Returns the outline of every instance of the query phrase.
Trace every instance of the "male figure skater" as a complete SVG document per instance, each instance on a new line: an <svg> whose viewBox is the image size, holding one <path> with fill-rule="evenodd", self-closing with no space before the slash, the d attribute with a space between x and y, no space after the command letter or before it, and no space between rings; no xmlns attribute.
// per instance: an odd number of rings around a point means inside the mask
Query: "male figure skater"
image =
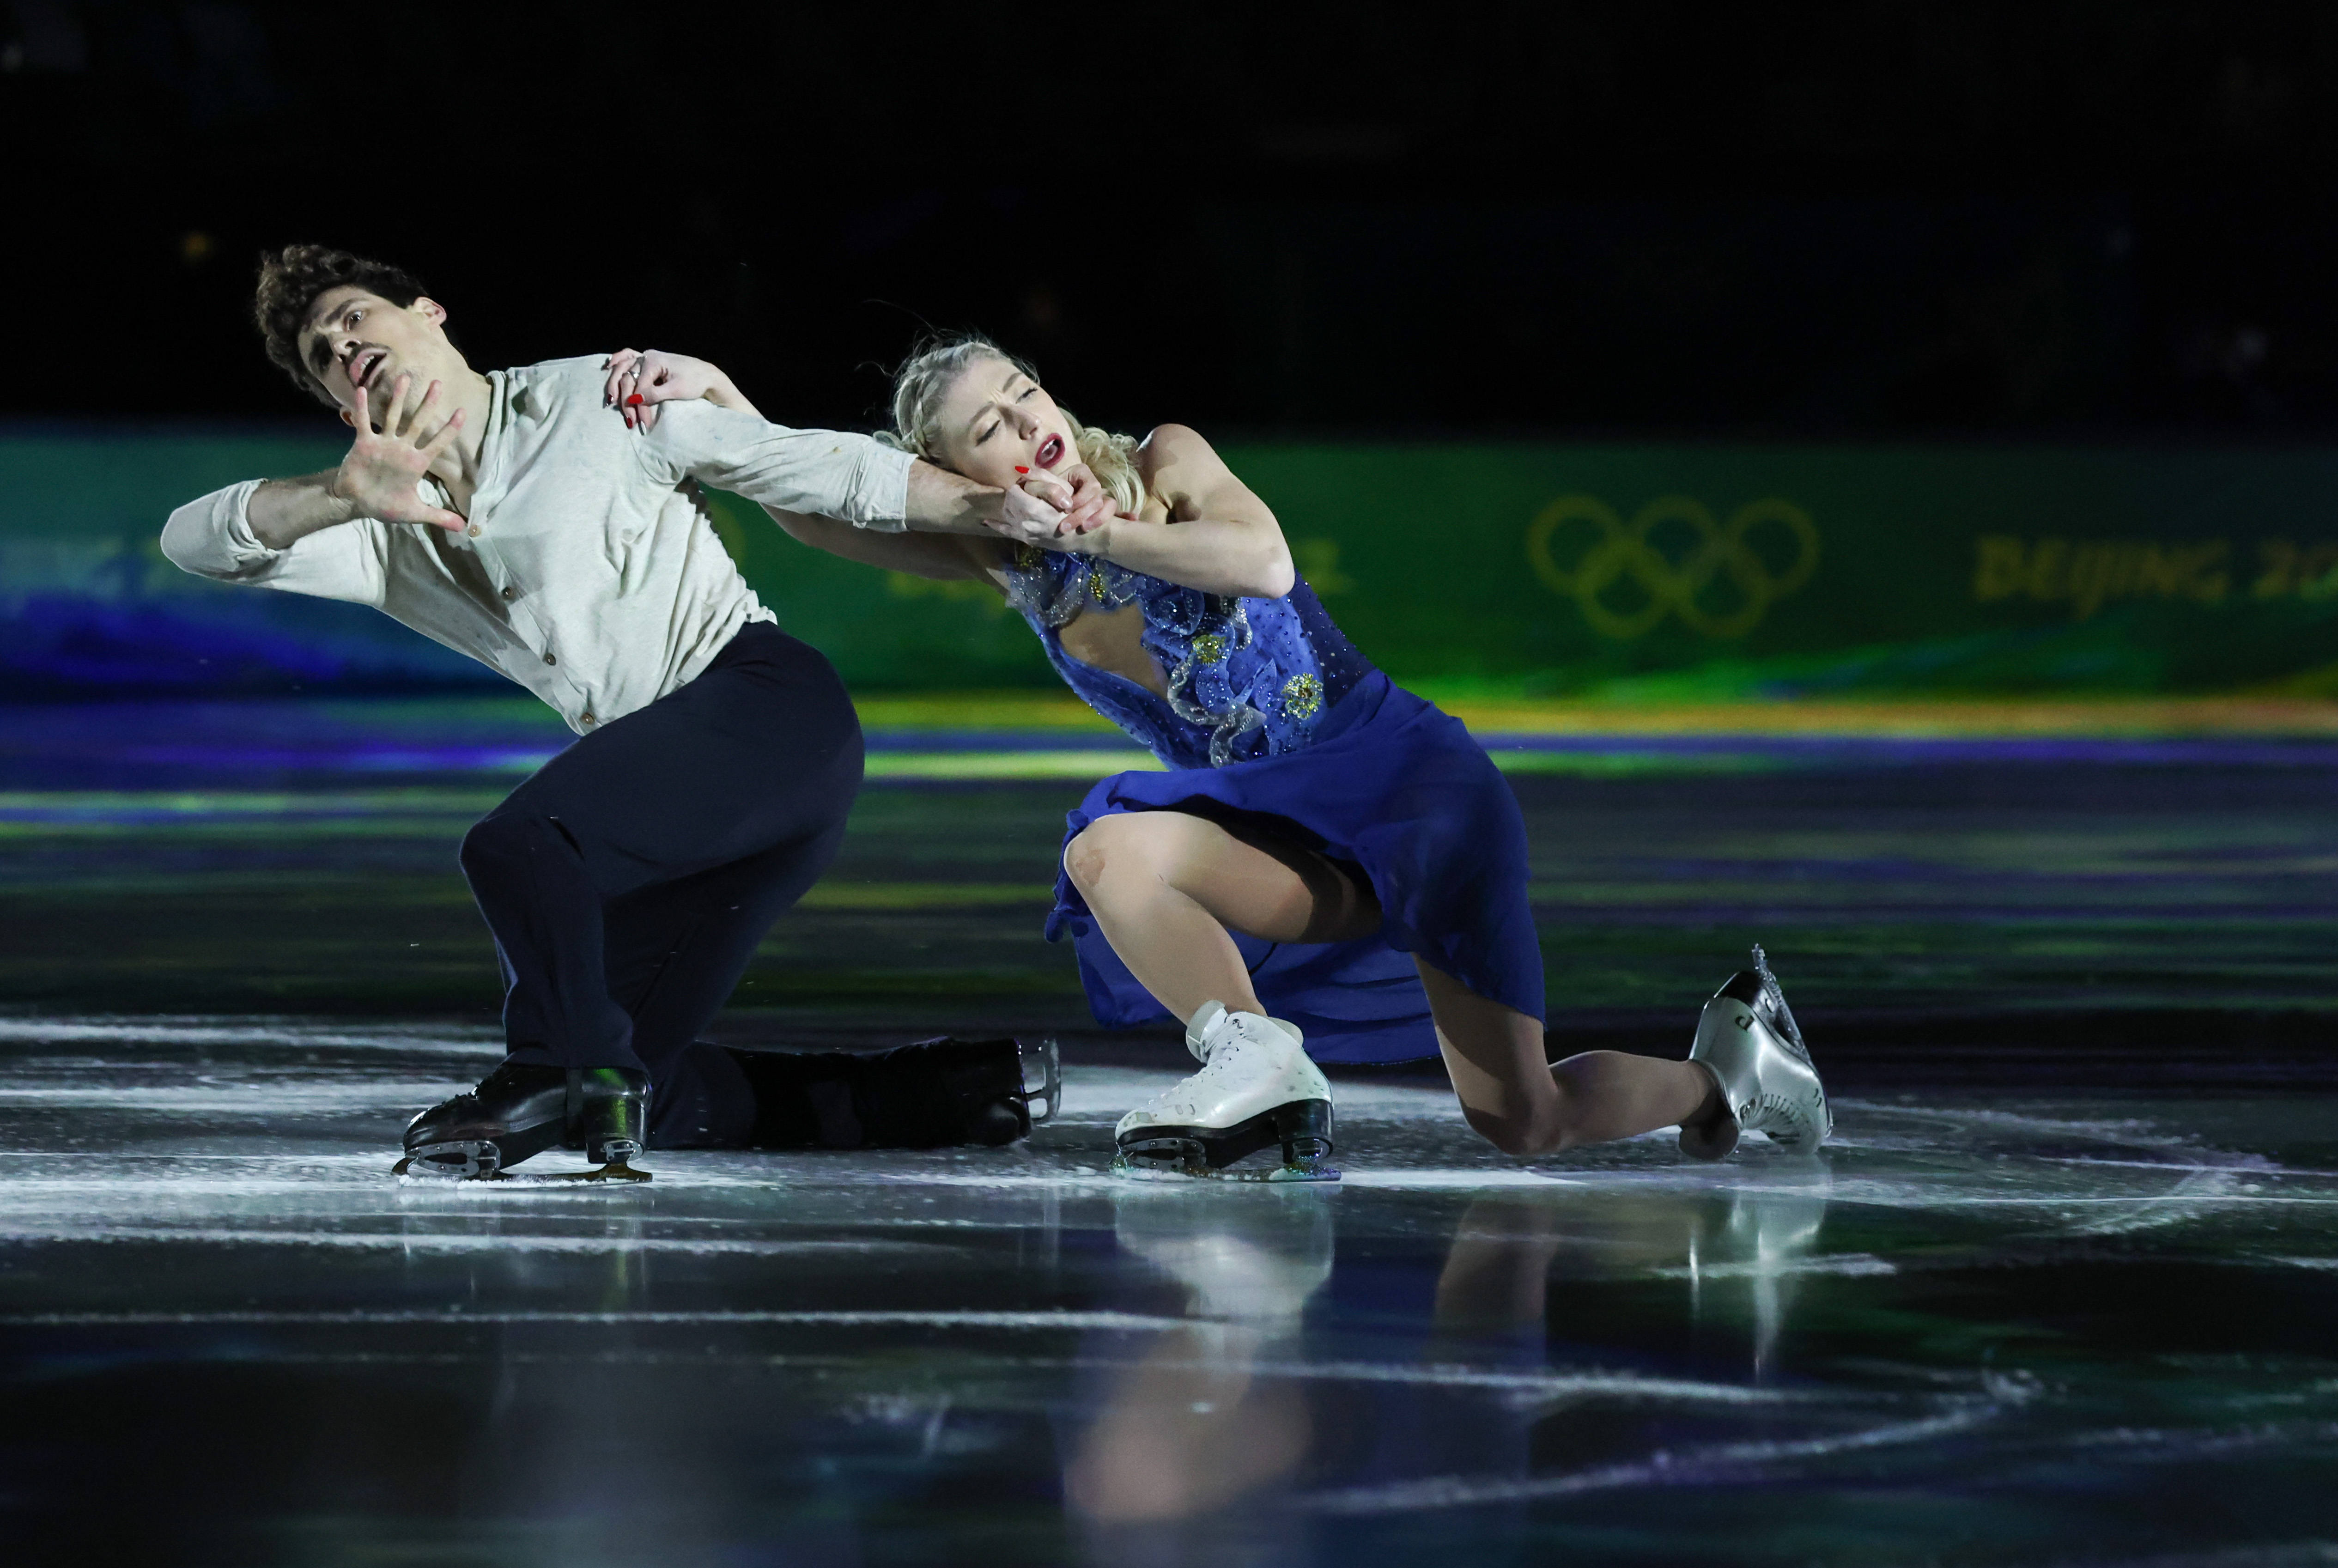
<svg viewBox="0 0 2338 1568"><path fill-rule="evenodd" d="M506 980L506 1060L476 1088L415 1118L401 1171L486 1177L558 1142L584 1150L598 1176L643 1177L627 1163L645 1145L1005 1142L1029 1126L1015 1043L938 1042L875 1059L774 1056L695 1044L772 921L815 881L835 855L863 769L858 717L828 661L778 629L714 534L696 480L789 510L831 514L869 529L988 533L1028 541L1084 524L1108 503L1089 480L1072 494L987 488L858 435L786 428L704 402L671 405L649 430L604 400L600 356L476 373L447 337L447 310L399 268L306 244L264 260L255 312L270 358L351 427L352 446L337 469L231 485L175 510L162 534L163 552L184 570L225 581L367 603L502 672L551 704L580 737L468 832L460 861L496 944Z"/></svg>

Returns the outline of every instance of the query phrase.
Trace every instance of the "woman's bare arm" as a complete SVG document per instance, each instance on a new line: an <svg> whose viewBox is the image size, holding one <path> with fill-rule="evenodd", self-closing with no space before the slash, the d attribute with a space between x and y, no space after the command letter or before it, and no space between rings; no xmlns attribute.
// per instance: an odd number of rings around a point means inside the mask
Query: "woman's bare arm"
<svg viewBox="0 0 2338 1568"><path fill-rule="evenodd" d="M1166 424L1155 429L1138 450L1138 463L1150 490L1169 507L1173 520L1163 524L1115 516L1083 536L1060 541L1066 548L1101 556L1117 565L1206 592L1244 597L1278 598L1290 592L1296 579L1290 553L1274 514L1227 466L1205 439L1188 426Z"/></svg>

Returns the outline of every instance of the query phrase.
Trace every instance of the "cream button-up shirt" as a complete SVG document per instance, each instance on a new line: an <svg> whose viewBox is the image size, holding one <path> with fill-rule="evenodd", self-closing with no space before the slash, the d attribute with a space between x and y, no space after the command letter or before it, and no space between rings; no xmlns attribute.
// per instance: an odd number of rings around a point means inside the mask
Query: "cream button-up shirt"
<svg viewBox="0 0 2338 1568"><path fill-rule="evenodd" d="M368 604L529 688L581 733L645 706L697 676L744 623L776 619L758 600L713 531L698 481L785 508L894 532L905 528L909 456L858 435L781 427L701 400L663 404L654 430L636 433L603 399L604 359L583 357L488 374L492 395L467 529L457 534L432 525L361 518L306 535L281 551L266 547L252 533L246 508L261 480L243 481L178 508L163 528L162 551L183 570L213 578ZM445 506L432 481L421 490Z"/></svg>

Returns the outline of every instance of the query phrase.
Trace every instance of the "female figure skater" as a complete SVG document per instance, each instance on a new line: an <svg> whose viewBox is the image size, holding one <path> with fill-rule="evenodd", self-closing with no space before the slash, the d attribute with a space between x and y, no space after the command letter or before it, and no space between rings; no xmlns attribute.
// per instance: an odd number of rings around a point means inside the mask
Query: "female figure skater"
<svg viewBox="0 0 2338 1568"><path fill-rule="evenodd" d="M1341 632L1295 570L1275 517L1191 427L1163 424L1142 441L1085 427L1055 403L1030 368L977 335L938 340L908 360L894 381L892 438L912 454L985 485L1105 487L1114 514L1042 549L976 537L870 533L834 520L766 508L798 540L865 564L935 578L988 582L1025 617L1068 686L1167 765L1103 779L1071 814L1047 936L1073 936L1095 1014L1107 1025L1176 1017L1203 1068L1120 1122L1121 1161L1206 1174L1279 1142L1286 1177L1324 1176L1333 1133L1329 1084L1311 1060L1386 1063L1441 1053L1469 1124L1505 1152L1527 1159L1676 1124L1686 1153L1718 1160L1750 1129L1790 1146L1815 1147L1832 1127L1821 1084L1761 951L1706 1006L1685 1062L1597 1050L1547 1063L1542 962L1528 902L1525 827L1511 789L1461 723L1389 681ZM702 360L625 350L612 358L607 396L635 423L653 419L658 402L699 397L752 412L730 378Z"/></svg>

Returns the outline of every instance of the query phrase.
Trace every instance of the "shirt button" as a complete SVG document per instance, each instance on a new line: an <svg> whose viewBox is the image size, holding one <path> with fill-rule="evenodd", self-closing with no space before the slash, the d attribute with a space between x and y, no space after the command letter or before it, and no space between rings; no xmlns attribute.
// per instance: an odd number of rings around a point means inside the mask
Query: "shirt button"
<svg viewBox="0 0 2338 1568"><path fill-rule="evenodd" d="M556 657L552 653L548 652L543 654L543 662L548 666L556 665Z"/></svg>
<svg viewBox="0 0 2338 1568"><path fill-rule="evenodd" d="M501 596L506 603L516 599L516 589L512 586L505 586L501 591Z"/></svg>
<svg viewBox="0 0 2338 1568"><path fill-rule="evenodd" d="M597 721L595 717L591 711L585 711L581 716L581 723L587 728L594 726Z"/></svg>

